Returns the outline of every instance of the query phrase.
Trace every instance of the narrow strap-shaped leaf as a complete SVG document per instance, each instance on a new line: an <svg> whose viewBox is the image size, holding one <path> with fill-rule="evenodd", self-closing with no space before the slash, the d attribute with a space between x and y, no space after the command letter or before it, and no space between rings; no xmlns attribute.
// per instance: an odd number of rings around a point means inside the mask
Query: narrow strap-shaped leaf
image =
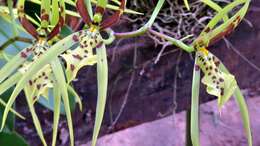
<svg viewBox="0 0 260 146"><path fill-rule="evenodd" d="M34 91L30 91L26 86L24 89L26 98L30 112L32 116L33 122L35 126L37 133L41 140L43 145L46 146L47 146L43 133L40 122L37 115L35 111L35 109L33 105L33 99L32 95L34 95L34 93L33 93Z"/></svg>
<svg viewBox="0 0 260 146"><path fill-rule="evenodd" d="M200 0L211 8L217 11L217 12L221 12L222 10L222 9L218 4L211 0ZM227 21L228 19L228 15L225 15L223 18L224 21Z"/></svg>
<svg viewBox="0 0 260 146"><path fill-rule="evenodd" d="M69 100L67 86L63 70L62 66L58 58L55 58L51 63L52 68L56 79L58 84L58 86L60 89L63 101L66 114L68 125L70 137L70 145L73 146L74 146L74 138L73 127L71 114Z"/></svg>
<svg viewBox="0 0 260 146"><path fill-rule="evenodd" d="M200 81L200 70L198 65L197 64L197 55L196 55L194 67L193 72L192 87L191 110L191 123L190 127L191 127L190 131L191 135L191 138L193 146L198 146L200 145L199 136L200 138L199 125L199 99Z"/></svg>
<svg viewBox="0 0 260 146"><path fill-rule="evenodd" d="M53 95L54 93L54 113L53 120L54 118L53 123L53 133L52 142L52 146L56 146L56 142L58 130L58 126L60 114L61 97L60 89L58 85L57 84L56 82L54 85L53 93L54 91Z"/></svg>
<svg viewBox="0 0 260 146"><path fill-rule="evenodd" d="M228 12L229 12L233 9L241 4L242 4L248 1L249 0L237 0L235 1L234 1L230 3L226 6L212 18L210 22L208 23L206 27L208 27L212 29L217 23L218 25L218 22L222 20L224 16L228 14Z"/></svg>
<svg viewBox="0 0 260 146"><path fill-rule="evenodd" d="M107 59L106 48L104 44L103 44L99 47L97 47L97 51L96 49L98 59L97 64L97 73L98 91L98 96L97 103L95 120L94 131L92 139L92 146L95 146L97 141L97 138L99 133L103 118L105 110L106 98L107 94L108 76L108 68Z"/></svg>
<svg viewBox="0 0 260 146"><path fill-rule="evenodd" d="M248 110L246 102L244 97L239 87L237 85L237 87L234 93L235 98L240 110L240 113L243 121L243 125L246 133L248 144L249 146L253 146L252 141L252 137L250 125L250 119ZM221 63L220 68L221 66L221 68L224 72L229 73L228 69Z"/></svg>

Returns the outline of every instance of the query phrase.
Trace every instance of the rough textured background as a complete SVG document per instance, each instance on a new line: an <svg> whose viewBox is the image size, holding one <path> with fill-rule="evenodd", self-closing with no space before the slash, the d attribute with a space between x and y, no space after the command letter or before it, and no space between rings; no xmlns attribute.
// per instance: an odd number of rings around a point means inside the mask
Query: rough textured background
<svg viewBox="0 0 260 146"><path fill-rule="evenodd" d="M175 115L160 119L152 122L148 122L135 127L126 129L103 137L98 142L97 146L181 146L185 145L185 120L186 112L184 111ZM217 107L217 101L215 100L201 105L200 110L200 140L202 146L247 146L247 141L243 129L242 122L240 116L239 110L233 97L225 106L222 110L221 116L219 115ZM260 97L258 96L251 97L247 96L247 103L249 104L249 108L251 119L253 139L253 146L260 146L260 139L257 138L260 132L260 120L257 115L260 113L259 105L260 107ZM90 146L91 143L80 145L81 146Z"/></svg>

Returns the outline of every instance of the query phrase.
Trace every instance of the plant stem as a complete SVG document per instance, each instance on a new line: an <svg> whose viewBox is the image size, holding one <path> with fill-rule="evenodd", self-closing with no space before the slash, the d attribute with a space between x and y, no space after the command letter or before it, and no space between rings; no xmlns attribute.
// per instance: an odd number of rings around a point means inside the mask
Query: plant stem
<svg viewBox="0 0 260 146"><path fill-rule="evenodd" d="M147 32L150 27L151 29L151 27L155 20L157 16L163 5L165 0L159 0L152 14L150 19L149 20L144 26L139 29L135 31L122 33L115 33L116 38L129 38L138 36L142 35Z"/></svg>
<svg viewBox="0 0 260 146"><path fill-rule="evenodd" d="M159 37L168 41L172 44L184 50L189 53L194 51L194 48L191 46L186 45L186 44L181 41L166 35L155 31L151 29L149 29L149 31L150 33Z"/></svg>

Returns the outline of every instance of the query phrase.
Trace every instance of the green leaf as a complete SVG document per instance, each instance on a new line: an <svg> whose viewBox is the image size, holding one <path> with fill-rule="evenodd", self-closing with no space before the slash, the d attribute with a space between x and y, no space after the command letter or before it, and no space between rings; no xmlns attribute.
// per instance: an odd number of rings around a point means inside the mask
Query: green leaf
<svg viewBox="0 0 260 146"><path fill-rule="evenodd" d="M2 132L4 133L0 133L0 145L3 146L29 146L25 140L18 134L15 132L10 133L6 133Z"/></svg>

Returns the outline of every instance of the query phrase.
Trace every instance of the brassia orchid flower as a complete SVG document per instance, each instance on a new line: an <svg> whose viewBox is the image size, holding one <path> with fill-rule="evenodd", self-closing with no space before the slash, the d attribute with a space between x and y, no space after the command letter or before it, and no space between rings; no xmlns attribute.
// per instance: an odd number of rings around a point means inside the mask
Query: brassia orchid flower
<svg viewBox="0 0 260 146"><path fill-rule="evenodd" d="M105 10L107 4L107 0L101 0L97 1L97 5L95 14L91 20L91 14L89 17L87 12L92 10L85 7L85 1L78 0L76 4L78 8L79 13L81 14L83 19L89 28L72 34L54 44L31 65L22 77L17 83L13 92L16 93L11 96L15 96L23 89L23 85L29 81L33 75L34 75L44 66L51 63L54 59L60 55L65 59L66 63L66 76L68 79L68 84L64 81L62 85L66 86L74 79L77 72L82 66L94 64L97 62L98 93L98 97L96 115L95 121L94 132L92 140L92 145L94 146L96 143L98 135L101 125L104 113L105 106L106 100L107 89L108 75L107 58L105 44L113 43L111 42L115 39L113 31L105 29L116 23L123 12L125 5L125 1L117 2L120 5L118 11L113 14L110 18L103 20L102 16ZM145 30L152 25L161 8L163 4L164 0L159 0L151 18L146 25L138 30L137 32L141 31L140 36L144 29ZM100 35L100 31L106 31L109 35L109 39L103 39ZM78 43L81 45L74 50L69 50L70 48ZM136 32L131 32L125 34L132 34ZM73 133L70 132L70 136L73 137ZM91 54L92 50L97 53ZM68 50L65 54L62 53L67 50ZM82 62L83 58L86 62ZM6 104L10 106L10 102ZM54 93L59 94L59 91ZM70 106L65 105L65 108ZM78 53L85 52L82 54ZM134 37L135 35L131 36ZM55 91L55 85L54 88Z"/></svg>
<svg viewBox="0 0 260 146"><path fill-rule="evenodd" d="M28 47L20 52L20 53L11 59L0 71L0 88L0 92L2 93L14 85L17 84L22 77L27 71L35 61L49 49L51 41L60 31L64 23L65 19L65 4L63 0L52 0L54 1L46 0L41 2L41 22L40 26L37 30L27 18L26 14L24 12L24 6L25 0L19 0L17 5L18 13L18 17L21 23L25 30L35 38L35 41L32 46ZM74 145L72 121L68 97L68 88L61 64L58 58L55 58L50 64L46 64L33 75L30 78L23 86L26 97L27 102L33 119L36 130L44 146L47 146L42 130L41 125L37 116L33 105L37 99L41 96L48 98L48 96L50 89L53 89L53 93L55 97L54 122L53 142L52 145L55 146L56 144L57 131L60 112L61 95L64 102L71 138L71 145ZM3 129L9 110L16 98L19 93L14 91L11 96L7 104L3 115L3 119L1 129ZM49 29L49 25L54 25L55 28ZM52 11L49 9L52 3ZM17 70L13 75L12 73ZM51 18L57 17L51 20ZM32 59L29 58L32 56Z"/></svg>
<svg viewBox="0 0 260 146"><path fill-rule="evenodd" d="M207 50L208 49L203 48L199 48L196 54L198 59L197 63L199 67L200 67L204 74L204 76L202 79L202 83L206 85L207 87L207 92L210 94L218 97L218 105L220 109L227 100L232 96L237 86L237 84L234 76L228 73L224 73L220 68L220 60Z"/></svg>
<svg viewBox="0 0 260 146"><path fill-rule="evenodd" d="M220 60L206 49L210 45L221 39L232 32L234 30L244 17L247 11L249 6L250 0L237 0L230 3L222 9L219 5L210 0L203 0L203 2L218 11L218 12L207 25L196 40L194 41L193 46L196 53L195 58L196 56L193 74L192 95L191 120L191 129L190 129L192 144L195 146L200 146L199 139L199 90L200 68L204 74L204 75L201 81L207 87L207 93L218 97L218 105L220 111L222 107L229 99L233 94L239 106L249 146L252 146L252 138L249 119L248 110L243 96L238 86L234 76L228 71ZM233 16L229 18L229 13L237 7L243 5Z"/></svg>
<svg viewBox="0 0 260 146"><path fill-rule="evenodd" d="M215 56L205 48L214 43L233 31L247 12L244 10L248 7L249 1L243 0L241 1L235 1L227 6L218 14L211 20L202 32L200 36L194 41L194 45L196 50L196 56L198 59L197 63L202 70L204 74L202 81L207 87L207 92L212 95L219 97L218 102L219 108L232 96L237 86L237 84L234 76L228 73L228 74L221 71L220 66L221 61ZM223 18L228 15L227 13L236 6L245 3L244 7L238 11L235 15L223 24L214 28L218 21L219 21Z"/></svg>
<svg viewBox="0 0 260 146"><path fill-rule="evenodd" d="M93 137L93 145L95 145L102 121L105 107L107 85L108 79L108 74L105 44L108 44L112 42L114 38L111 31L108 30L109 35L109 39L103 39L100 34L100 32L117 22L124 10L125 5L125 1L119 2L120 4L119 10L108 19L102 20L102 16L105 10L108 1L98 1L95 14L92 21L90 18L84 1L77 1L77 7L79 12L83 15L83 19L89 27L89 29L77 32L67 37L62 41L55 44L51 47L47 47L44 51L37 54L37 58L33 60L32 64L22 63L20 64L25 64L20 71L25 74L18 80L12 95L7 103L3 118L5 119L11 106L15 99L15 98L23 88L23 84L35 85L34 90L38 89L38 83L41 83L45 88L38 90L37 95L45 95L45 89L52 88L55 96L55 102L57 103L54 110L54 125L53 140L56 141L57 129L58 124L59 106L60 103L59 96L62 95L68 121L71 145L74 146L74 140L72 122L68 102L67 88L72 80L75 79L77 72L80 68L86 65L92 65L97 63L98 81L98 102L95 126ZM61 54L66 63L66 71L67 83L63 75L62 68L56 58ZM33 66L40 62L40 58L44 57L45 55L48 56L49 63L36 66L39 67L32 75ZM17 59L18 60L22 60L31 54L24 54L30 51L33 53L36 48L34 49L30 49L26 52L21 52ZM30 24L26 17L22 17L21 22L26 27L34 28ZM61 53L68 49L79 42L79 47L73 50L69 50L63 54ZM46 143L42 134L41 128L37 128L39 132L38 133L45 146ZM29 29L27 29L29 33L36 37L38 33ZM42 11L42 18L47 18L46 11ZM51 83L45 80L46 74L51 81ZM52 53L47 55L49 51L57 51L60 53ZM96 55L93 54L93 49L96 49ZM41 5L46 7L46 1ZM42 22L41 25L46 25L46 22ZM57 32L56 26L53 30ZM37 122L36 126L41 127ZM44 70L44 75L40 72ZM54 141L52 146L56 145ZM23 1L19 3L23 5ZM60 46L57 49L56 46ZM33 78L31 77L36 77L37 79Z"/></svg>
<svg viewBox="0 0 260 146"><path fill-rule="evenodd" d="M89 14L84 0L77 0L76 4L78 12L82 16L83 20L89 27L89 29L80 31L78 36L73 36L73 39L79 41L79 47L74 50L68 50L65 54L61 55L65 60L67 65L66 72L68 82L72 81L76 76L77 72L84 66L89 65L93 65L97 63L98 91L98 104L97 106L95 124L94 128L95 128L92 140L92 146L95 146L97 141L98 133L100 129L104 113L106 99L108 79L108 71L107 58L105 44L110 44L114 39L111 34L109 39L103 39L99 32L109 27L110 27L118 21L120 17L123 13L125 8L125 0L122 0L119 7L119 10L114 13L111 17L104 20L102 18L106 8L107 1L98 1L94 16L92 21ZM93 54L95 48L96 50L96 55Z"/></svg>

